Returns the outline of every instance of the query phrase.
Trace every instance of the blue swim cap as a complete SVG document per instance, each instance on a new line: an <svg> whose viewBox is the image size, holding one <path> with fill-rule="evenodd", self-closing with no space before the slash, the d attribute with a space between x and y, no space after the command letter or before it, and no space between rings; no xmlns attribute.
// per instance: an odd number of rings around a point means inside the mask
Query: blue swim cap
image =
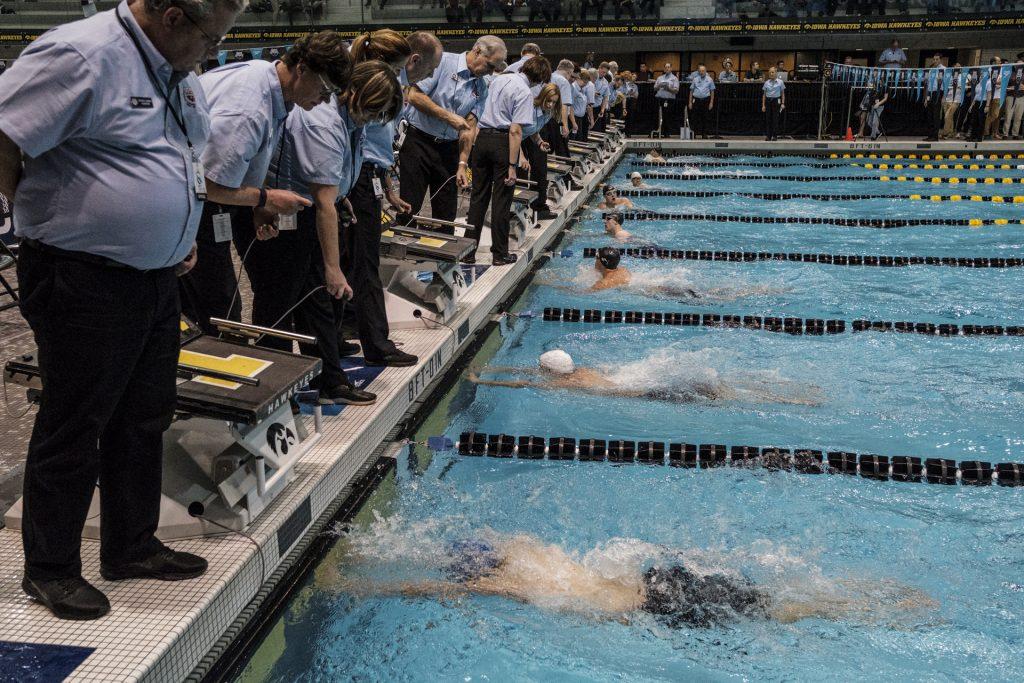
<svg viewBox="0 0 1024 683"><path fill-rule="evenodd" d="M449 543L448 552L452 560L446 569L446 573L454 581L463 582L476 578L497 567L500 563L501 559L498 553L492 545L483 539L462 539Z"/></svg>

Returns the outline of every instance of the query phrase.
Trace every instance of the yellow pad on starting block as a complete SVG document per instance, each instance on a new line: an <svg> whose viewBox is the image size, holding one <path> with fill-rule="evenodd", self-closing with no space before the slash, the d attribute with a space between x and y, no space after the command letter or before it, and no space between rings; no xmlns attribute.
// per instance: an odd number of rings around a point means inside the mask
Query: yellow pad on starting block
<svg viewBox="0 0 1024 683"><path fill-rule="evenodd" d="M237 375L254 378L273 363L265 360L233 353L225 357L195 352L183 348L179 355L179 362L185 364L201 368L231 373ZM235 382L203 376L196 376L192 381L223 388L234 390L243 386Z"/></svg>

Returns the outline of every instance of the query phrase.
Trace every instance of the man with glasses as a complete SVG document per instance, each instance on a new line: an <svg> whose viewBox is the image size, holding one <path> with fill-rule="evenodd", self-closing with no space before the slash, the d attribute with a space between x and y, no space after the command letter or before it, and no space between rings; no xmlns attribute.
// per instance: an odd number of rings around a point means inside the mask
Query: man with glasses
<svg viewBox="0 0 1024 683"><path fill-rule="evenodd" d="M486 34L478 39L471 50L460 54L444 51L439 65L431 76L412 85L409 90L407 114L408 126L399 157L401 199L410 205L409 211L398 215L399 223L408 223L420 209L426 194L430 191L431 215L436 218L450 221L456 218L458 189L469 186L468 161L476 135L477 121L483 109L487 94L486 76L504 71L507 49L501 38Z"/></svg>
<svg viewBox="0 0 1024 683"><path fill-rule="evenodd" d="M0 79L0 192L13 200L16 231L21 240L18 268L22 313L34 332L44 386L25 465L23 509L24 591L62 619L95 620L110 611L107 597L82 577L81 535L98 479L101 515L100 574L109 581L143 578L182 581L205 573L205 559L169 549L156 539L161 497L162 433L170 423L176 403L176 371L179 348L178 275L195 264L194 241L205 194L201 160L210 131L207 101L192 69L230 29L244 4L241 0L137 0L82 20L56 27L32 43Z"/></svg>
<svg viewBox="0 0 1024 683"><path fill-rule="evenodd" d="M282 139L281 132L289 110L296 105L308 111L346 87L352 70L347 48L337 32L326 31L301 37L280 61L255 60L230 64L205 73L199 79L210 107L210 140L202 157L205 168L207 197L197 238L199 258L195 268L181 280L182 309L207 333L215 333L210 317L240 319L241 305L230 248L232 240L243 259L254 239L271 239L278 229L295 230L295 214L300 208L311 205L309 200L290 190L266 188L269 163ZM339 289L345 280L339 268L325 274L328 288ZM272 215L279 216L275 225L268 216Z"/></svg>

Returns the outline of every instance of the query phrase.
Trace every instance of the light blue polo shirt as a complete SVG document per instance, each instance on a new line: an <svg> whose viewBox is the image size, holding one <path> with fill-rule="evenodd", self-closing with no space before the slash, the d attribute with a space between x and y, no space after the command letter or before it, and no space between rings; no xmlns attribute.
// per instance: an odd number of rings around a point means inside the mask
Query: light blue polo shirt
<svg viewBox="0 0 1024 683"><path fill-rule="evenodd" d="M229 188L262 186L288 112L276 70L276 63L254 60L226 65L205 73L199 78L210 106L211 116L211 137L203 157L207 178Z"/></svg>
<svg viewBox="0 0 1024 683"><path fill-rule="evenodd" d="M655 97L659 99L675 99L677 95L679 86L679 79L671 73L661 75L655 82L655 88L656 92ZM658 90L658 85L668 86Z"/></svg>
<svg viewBox="0 0 1024 683"><path fill-rule="evenodd" d="M480 127L507 130L513 123L524 127L533 124L533 99L527 77L521 73L499 75L491 82L484 108L479 120Z"/></svg>
<svg viewBox="0 0 1024 683"><path fill-rule="evenodd" d="M595 84L592 81L587 83L583 88L583 92L586 97L586 102L591 106L596 108L600 101L597 95Z"/></svg>
<svg viewBox="0 0 1024 683"><path fill-rule="evenodd" d="M879 60L879 64L882 66L905 66L907 59L906 54L902 48L895 48L889 47L882 51Z"/></svg>
<svg viewBox="0 0 1024 683"><path fill-rule="evenodd" d="M549 113L538 107L533 107L533 123L522 127L522 135L524 139L540 131L548 122L551 118ZM531 99L535 100L543 86L541 85L535 85L530 88Z"/></svg>
<svg viewBox="0 0 1024 683"><path fill-rule="evenodd" d="M623 87L623 91L625 95L628 99L638 99L638 86L633 82L626 82Z"/></svg>
<svg viewBox="0 0 1024 683"><path fill-rule="evenodd" d="M16 234L63 249L99 255L141 270L174 266L187 256L195 239L202 207L193 188L188 140L197 156L202 154L210 132L207 102L195 74L176 73L138 26L125 1L115 9L51 29L28 46L0 78L0 129L25 153L24 170L13 201ZM152 67L160 89L148 75L142 57L118 16L134 35ZM187 141L167 105L166 94L188 130Z"/></svg>
<svg viewBox="0 0 1024 683"><path fill-rule="evenodd" d="M780 98L785 89L785 84L779 77L774 79L769 79L764 82L762 88L765 97L769 99L776 99Z"/></svg>
<svg viewBox="0 0 1024 683"><path fill-rule="evenodd" d="M506 68L505 73L519 73L524 65L529 59L533 58L533 56L523 56L513 63Z"/></svg>
<svg viewBox="0 0 1024 683"><path fill-rule="evenodd" d="M371 123L364 127L363 138L363 160L380 168L389 168L394 165L395 161L393 142L396 136L397 124L401 117L401 113L398 118L386 123ZM398 77L400 85L404 87L408 85L406 70L403 68Z"/></svg>
<svg viewBox="0 0 1024 683"><path fill-rule="evenodd" d="M433 75L415 84L417 88L429 97L438 106L463 117L473 114L479 119L487 97L487 86L483 78L475 77L468 68L465 52L460 54L444 52L441 60ZM406 117L411 125L429 135L446 140L456 140L459 136L456 130L444 122L425 114L414 107L410 107Z"/></svg>
<svg viewBox="0 0 1024 683"><path fill-rule="evenodd" d="M578 84L574 81L571 85L572 91L572 101L573 114L577 119L586 115L586 109L588 102L587 96L584 90L580 88Z"/></svg>
<svg viewBox="0 0 1024 683"><path fill-rule="evenodd" d="M612 87L610 83L604 78L599 75L593 81L596 97L595 106L599 107L610 98Z"/></svg>
<svg viewBox="0 0 1024 683"><path fill-rule="evenodd" d="M696 99L707 99L716 88L714 81L709 74L705 74L703 77L698 74L692 79L690 87L692 96Z"/></svg>
<svg viewBox="0 0 1024 683"><path fill-rule="evenodd" d="M310 184L339 186L339 197L345 197L358 178L363 158L363 130L352 122L346 107L339 109L336 99L332 97L331 101L306 111L299 107L294 108L287 119L281 142L275 149L267 179L267 186L291 190L311 200Z"/></svg>
<svg viewBox="0 0 1024 683"><path fill-rule="evenodd" d="M555 84L558 89L562 105L571 106L573 98L572 91L572 86L567 78L557 71L553 71L551 77L551 83Z"/></svg>

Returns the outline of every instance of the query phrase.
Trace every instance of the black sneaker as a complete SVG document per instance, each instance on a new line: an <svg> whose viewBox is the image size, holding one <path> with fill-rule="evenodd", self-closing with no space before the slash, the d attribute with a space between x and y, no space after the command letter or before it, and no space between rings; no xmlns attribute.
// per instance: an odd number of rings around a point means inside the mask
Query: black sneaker
<svg viewBox="0 0 1024 683"><path fill-rule="evenodd" d="M554 212L547 209L536 211L537 220L552 220L558 217L558 214Z"/></svg>
<svg viewBox="0 0 1024 683"><path fill-rule="evenodd" d="M104 594L81 577L47 580L33 580L26 576L22 582L23 591L32 598L46 606L57 618L69 620L95 620L107 614L110 609L110 603Z"/></svg>
<svg viewBox="0 0 1024 683"><path fill-rule="evenodd" d="M469 265L474 265L476 262L476 257L475 253L469 255L462 258L461 263Z"/></svg>
<svg viewBox="0 0 1024 683"><path fill-rule="evenodd" d="M500 266L509 265L517 262L518 258L517 254L508 254L501 256L494 256L492 260L492 266Z"/></svg>
<svg viewBox="0 0 1024 683"><path fill-rule="evenodd" d="M145 559L116 565L102 563L100 572L104 579L111 581L139 578L146 578L167 581L175 581L197 578L207 571L208 565L205 559L193 554L175 551L165 546Z"/></svg>
<svg viewBox="0 0 1024 683"><path fill-rule="evenodd" d="M418 357L414 355L396 349L389 353L378 359L365 358L365 364L369 366L406 367L415 366L418 362Z"/></svg>
<svg viewBox="0 0 1024 683"><path fill-rule="evenodd" d="M376 402L377 396L370 392L360 390L352 386L344 385L340 385L326 391L321 389L318 400L321 405L370 405Z"/></svg>
<svg viewBox="0 0 1024 683"><path fill-rule="evenodd" d="M359 344L339 339L339 355L342 357L347 357L356 355L360 352L361 348Z"/></svg>

